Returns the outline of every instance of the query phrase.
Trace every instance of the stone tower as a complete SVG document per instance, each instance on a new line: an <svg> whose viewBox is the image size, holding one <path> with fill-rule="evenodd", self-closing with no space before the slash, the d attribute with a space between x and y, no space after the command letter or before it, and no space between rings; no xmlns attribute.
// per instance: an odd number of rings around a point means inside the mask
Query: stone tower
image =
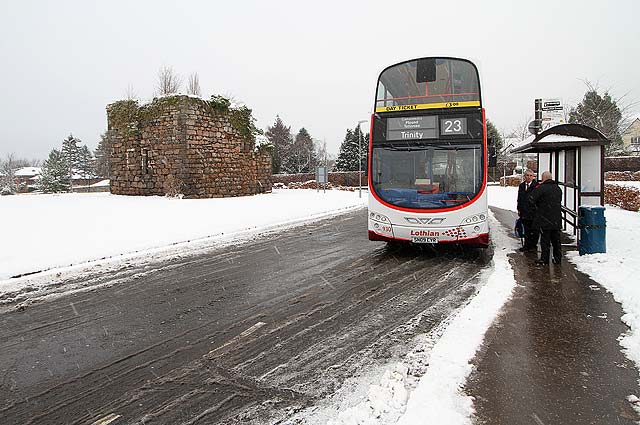
<svg viewBox="0 0 640 425"><path fill-rule="evenodd" d="M108 126L108 136L111 142L111 193L123 195L183 195L190 198L224 197L249 195L271 191L271 152L254 148L254 138L246 124L251 111L245 108L244 116L222 104L184 95L175 95L154 99L151 103L141 106L135 101L119 101L107 106Z"/></svg>

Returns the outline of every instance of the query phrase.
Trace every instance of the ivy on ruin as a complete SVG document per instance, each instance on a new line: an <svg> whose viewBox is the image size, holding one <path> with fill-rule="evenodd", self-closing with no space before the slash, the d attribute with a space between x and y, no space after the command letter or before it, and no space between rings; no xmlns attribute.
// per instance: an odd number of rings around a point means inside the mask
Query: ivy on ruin
<svg viewBox="0 0 640 425"><path fill-rule="evenodd" d="M137 136L139 122L148 122L157 118L169 107L174 106L183 101L200 102L207 106L212 114L218 114L227 115L229 122L244 140L254 146L256 135L262 134L261 130L254 125L256 121L252 114L252 110L245 106L233 107L230 100L220 95L212 95L209 101L182 95L155 97L152 102L141 106L134 100L124 100L116 102L108 106L108 115L113 128L126 129L127 136Z"/></svg>

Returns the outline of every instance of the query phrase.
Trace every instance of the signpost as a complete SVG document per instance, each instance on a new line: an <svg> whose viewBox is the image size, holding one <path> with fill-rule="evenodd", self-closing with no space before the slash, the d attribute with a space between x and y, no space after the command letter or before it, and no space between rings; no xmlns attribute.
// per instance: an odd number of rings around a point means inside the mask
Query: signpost
<svg viewBox="0 0 640 425"><path fill-rule="evenodd" d="M535 100L535 106L536 120L540 120L540 132L554 126L566 123L564 112L564 107L561 100L557 98L544 98Z"/></svg>
<svg viewBox="0 0 640 425"><path fill-rule="evenodd" d="M323 192L327 193L326 192L326 187L328 183L328 170L326 166L318 166L317 165L316 170L316 171L317 192L319 192L320 185L324 186L323 187Z"/></svg>

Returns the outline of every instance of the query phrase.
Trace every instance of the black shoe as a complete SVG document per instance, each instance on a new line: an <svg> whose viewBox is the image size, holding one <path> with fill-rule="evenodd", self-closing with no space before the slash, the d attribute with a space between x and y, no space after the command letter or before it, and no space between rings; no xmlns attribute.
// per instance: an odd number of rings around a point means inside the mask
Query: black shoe
<svg viewBox="0 0 640 425"><path fill-rule="evenodd" d="M561 263L561 259L554 259L552 260L553 264L555 264L560 265Z"/></svg>
<svg viewBox="0 0 640 425"><path fill-rule="evenodd" d="M544 261L544 260L539 259L534 261L535 265L548 265L549 263L548 261Z"/></svg>

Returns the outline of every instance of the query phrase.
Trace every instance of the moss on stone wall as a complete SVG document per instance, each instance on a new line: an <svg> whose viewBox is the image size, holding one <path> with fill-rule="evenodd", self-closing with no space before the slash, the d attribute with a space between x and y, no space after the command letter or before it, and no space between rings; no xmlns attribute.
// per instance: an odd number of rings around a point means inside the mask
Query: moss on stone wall
<svg viewBox="0 0 640 425"><path fill-rule="evenodd" d="M107 112L109 127L109 129L123 129L128 127L131 123L135 123L139 121L139 106L136 100L123 100L111 104L107 106Z"/></svg>
<svg viewBox="0 0 640 425"><path fill-rule="evenodd" d="M224 114L228 114L230 122L234 128L243 138L247 142L253 146L255 142L255 136L258 134L263 134L261 130L255 127L255 119L252 115L252 110L245 106L237 107L238 108L231 107L231 101L223 96L217 95L213 95L207 103L212 110L218 113Z"/></svg>
<svg viewBox="0 0 640 425"><path fill-rule="evenodd" d="M133 100L124 100L113 103L107 106L109 128L127 129L127 135L133 136L137 130L139 123L145 123L158 118L165 112L178 106L182 103L197 103L213 115L219 114L226 115L230 123L246 142L253 146L255 142L255 136L263 132L255 126L255 119L252 115L252 110L245 106L235 108L231 106L230 100L218 95L211 96L209 101L183 95L176 95L155 98L150 103L140 106Z"/></svg>

